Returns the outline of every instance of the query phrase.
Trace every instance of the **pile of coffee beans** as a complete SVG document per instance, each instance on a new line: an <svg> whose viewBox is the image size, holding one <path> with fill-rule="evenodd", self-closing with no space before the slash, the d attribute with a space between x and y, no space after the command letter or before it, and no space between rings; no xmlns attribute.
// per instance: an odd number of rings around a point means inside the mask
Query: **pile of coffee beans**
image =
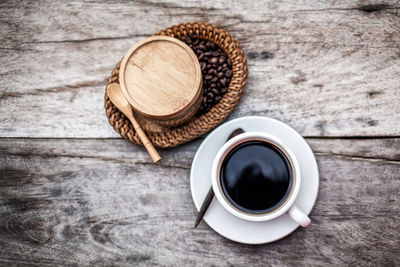
<svg viewBox="0 0 400 267"><path fill-rule="evenodd" d="M232 65L232 61L220 47L212 42L196 38L195 36L189 34L182 40L192 48L198 59L201 67L203 82L203 101L197 115L200 115L206 113L213 106L220 101L223 95L227 92L232 75L233 77Z"/></svg>

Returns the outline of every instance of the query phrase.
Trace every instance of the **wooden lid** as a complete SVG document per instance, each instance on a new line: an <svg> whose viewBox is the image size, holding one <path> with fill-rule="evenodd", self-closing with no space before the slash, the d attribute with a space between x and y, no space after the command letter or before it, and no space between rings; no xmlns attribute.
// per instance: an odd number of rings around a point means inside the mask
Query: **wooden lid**
<svg viewBox="0 0 400 267"><path fill-rule="evenodd" d="M181 41L172 37L162 36L152 36L141 41L131 48L122 60L119 77L121 88L125 96L134 110L147 117L164 120L174 118L186 112L200 95L202 86L201 69L197 58L191 48Z"/></svg>

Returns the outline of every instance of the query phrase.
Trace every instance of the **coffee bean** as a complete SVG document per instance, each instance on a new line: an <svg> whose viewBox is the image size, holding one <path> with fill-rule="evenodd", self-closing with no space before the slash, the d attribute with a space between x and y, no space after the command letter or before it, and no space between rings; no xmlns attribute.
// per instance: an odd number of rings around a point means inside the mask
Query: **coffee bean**
<svg viewBox="0 0 400 267"><path fill-rule="evenodd" d="M225 72L225 76L229 78L231 78L233 74L232 70L228 70Z"/></svg>
<svg viewBox="0 0 400 267"><path fill-rule="evenodd" d="M200 62L201 69L203 72L206 68L206 63L204 62Z"/></svg>
<svg viewBox="0 0 400 267"><path fill-rule="evenodd" d="M223 88L226 86L226 79L224 78L222 79L220 79L218 84L219 84L220 87Z"/></svg>
<svg viewBox="0 0 400 267"><path fill-rule="evenodd" d="M212 64L216 64L218 62L218 58L217 57L213 57L208 61Z"/></svg>
<svg viewBox="0 0 400 267"><path fill-rule="evenodd" d="M209 41L206 43L206 47L210 50L214 50L215 48L215 44Z"/></svg>
<svg viewBox="0 0 400 267"><path fill-rule="evenodd" d="M231 68L232 62L226 54L219 46L210 41L199 39L191 33L188 33L187 35L180 38L182 40L192 48L198 59L202 73L203 80L202 93L203 96L202 103L197 114L199 115L209 111L213 106L219 102L227 91L230 80L233 75Z"/></svg>
<svg viewBox="0 0 400 267"><path fill-rule="evenodd" d="M211 75L213 75L217 74L217 70L215 69L209 69L207 73Z"/></svg>

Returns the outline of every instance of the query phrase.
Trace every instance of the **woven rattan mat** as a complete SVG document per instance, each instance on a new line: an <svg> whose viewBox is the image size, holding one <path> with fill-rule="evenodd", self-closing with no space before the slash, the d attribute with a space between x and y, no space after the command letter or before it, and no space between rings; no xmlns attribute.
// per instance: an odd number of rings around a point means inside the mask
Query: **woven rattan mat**
<svg viewBox="0 0 400 267"><path fill-rule="evenodd" d="M201 23L184 23L167 28L153 35L165 35L177 38L180 38L190 33L198 38L211 41L220 46L223 51L227 54L232 61L232 67L233 75L227 93L224 94L221 100L206 113L192 119L185 124L168 130L164 132L156 133L147 132L148 137L153 143L155 147L164 148L168 148L175 147L190 141L206 133L214 128L222 122L232 111L238 103L246 85L248 71L246 57L238 42L233 37L229 32L213 24ZM122 137L138 145L142 145L139 137L129 121L111 102L106 93L105 96L105 106L106 114L111 125ZM117 63L108 80L107 85L114 82L119 82L119 73L120 63Z"/></svg>

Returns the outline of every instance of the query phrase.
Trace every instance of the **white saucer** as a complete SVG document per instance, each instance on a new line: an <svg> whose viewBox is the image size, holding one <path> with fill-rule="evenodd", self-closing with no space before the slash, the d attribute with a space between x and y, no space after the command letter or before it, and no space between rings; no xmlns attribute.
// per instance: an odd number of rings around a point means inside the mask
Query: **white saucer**
<svg viewBox="0 0 400 267"><path fill-rule="evenodd" d="M299 133L287 125L277 120L265 117L250 116L232 120L223 124L209 134L199 147L193 160L190 175L191 190L193 201L198 211L206 195L211 186L211 168L214 157L221 146L225 143L227 138L233 130L240 127L245 131L261 131L273 134L281 138L292 150L298 160L302 174L302 178L300 192L294 204L307 214L311 212L317 198L319 181L318 167L313 153L308 145ZM203 218L208 225L218 233L227 238L237 242L249 244L262 244L272 242L282 238L293 232L300 226L286 214L268 222L251 222L240 219L232 215L223 208L215 197Z"/></svg>

